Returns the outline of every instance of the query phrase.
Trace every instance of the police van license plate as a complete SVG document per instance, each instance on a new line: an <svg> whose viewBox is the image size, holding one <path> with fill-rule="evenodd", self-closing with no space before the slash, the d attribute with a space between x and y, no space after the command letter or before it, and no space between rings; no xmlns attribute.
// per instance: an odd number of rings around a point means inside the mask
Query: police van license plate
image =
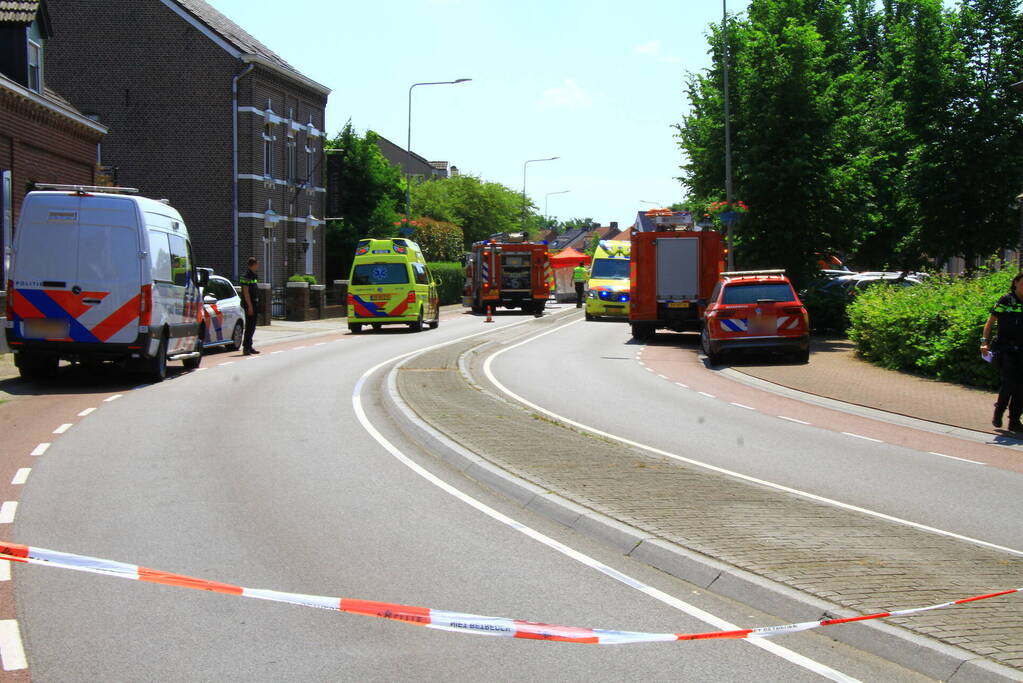
<svg viewBox="0 0 1023 683"><path fill-rule="evenodd" d="M69 329L69 322L65 319L27 319L22 321L22 333L24 337L35 339L63 339L68 337Z"/></svg>

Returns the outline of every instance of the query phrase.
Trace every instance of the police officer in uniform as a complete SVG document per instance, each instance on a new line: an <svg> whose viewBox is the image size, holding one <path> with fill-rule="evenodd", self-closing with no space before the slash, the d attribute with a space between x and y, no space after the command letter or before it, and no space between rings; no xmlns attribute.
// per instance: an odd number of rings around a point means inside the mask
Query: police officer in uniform
<svg viewBox="0 0 1023 683"><path fill-rule="evenodd" d="M579 262L578 266L573 269L573 280L577 297L577 308L582 307L583 303L585 285L588 278L588 272L585 266L584 262Z"/></svg>
<svg viewBox="0 0 1023 683"><path fill-rule="evenodd" d="M260 293L258 287L258 271L259 261L254 257L249 257L248 262L248 269L241 277L239 281L242 292L242 302L245 315L245 329L243 345L243 355L257 354L261 353L253 348L253 337L256 325L260 302Z"/></svg>
<svg viewBox="0 0 1023 683"><path fill-rule="evenodd" d="M992 351L994 355L993 362L1000 372L1001 383L992 418L993 427L1001 428L1004 411L1008 408L1009 416L1008 431L1023 433L1023 424L1019 421L1023 410L1023 273L1018 273L1012 281L1010 291L999 299L992 308L983 329L980 348L982 355ZM994 324L997 324L997 336L993 341L990 335Z"/></svg>

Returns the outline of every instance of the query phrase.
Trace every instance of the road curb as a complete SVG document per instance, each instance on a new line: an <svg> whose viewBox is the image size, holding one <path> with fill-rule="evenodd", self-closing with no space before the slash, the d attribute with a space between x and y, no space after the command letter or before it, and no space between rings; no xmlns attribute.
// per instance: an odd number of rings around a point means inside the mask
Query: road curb
<svg viewBox="0 0 1023 683"><path fill-rule="evenodd" d="M793 623L828 617L851 617L858 613L671 543L528 482L461 446L418 416L402 397L397 386L397 374L404 364L420 354L415 354L396 364L387 374L383 402L386 410L402 431L428 451L473 479L507 496L526 508L668 574ZM821 633L833 639L938 680L965 683L996 681L1023 681L1023 673L956 647L920 636L888 623L870 621L831 627Z"/></svg>

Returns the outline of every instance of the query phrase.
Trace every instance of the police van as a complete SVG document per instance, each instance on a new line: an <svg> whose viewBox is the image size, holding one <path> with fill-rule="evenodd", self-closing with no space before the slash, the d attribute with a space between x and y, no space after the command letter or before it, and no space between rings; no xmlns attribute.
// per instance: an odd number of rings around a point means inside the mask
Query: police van
<svg viewBox="0 0 1023 683"><path fill-rule="evenodd" d="M6 336L21 375L27 378L54 376L60 360L79 362L118 361L158 382L166 377L168 361L182 360L186 368L199 367L202 348L202 292L207 273L195 269L187 228L179 212L166 202L136 196L136 189L61 185L39 185L24 198L13 244L13 259L8 284Z"/></svg>
<svg viewBox="0 0 1023 683"><path fill-rule="evenodd" d="M347 301L349 330L354 334L360 333L364 325L369 324L376 330L383 324L407 324L413 332L421 331L425 322L431 329L439 325L439 297L437 287L419 246L412 240L400 238L387 239L364 239L359 241L350 275Z"/></svg>

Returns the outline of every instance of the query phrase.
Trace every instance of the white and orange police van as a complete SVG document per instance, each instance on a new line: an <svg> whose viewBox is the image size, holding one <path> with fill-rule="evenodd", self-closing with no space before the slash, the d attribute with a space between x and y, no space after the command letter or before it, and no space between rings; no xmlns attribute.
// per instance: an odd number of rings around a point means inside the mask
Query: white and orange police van
<svg viewBox="0 0 1023 683"><path fill-rule="evenodd" d="M425 322L431 329L439 325L439 296L437 287L419 246L413 240L402 238L388 239L364 239L359 241L350 275L347 299L348 327L352 333L359 334L367 323L376 329L385 324L407 324L413 332L421 331Z"/></svg>
<svg viewBox="0 0 1023 683"><path fill-rule="evenodd" d="M59 185L36 185L47 189L26 194L13 241L13 258L8 284L6 338L22 377L46 377L55 374L59 361L118 361L158 382L165 377L168 360L182 360L189 369L201 363L202 337L202 290L205 278L195 269L187 228L180 214L165 202L136 196L134 189Z"/></svg>

